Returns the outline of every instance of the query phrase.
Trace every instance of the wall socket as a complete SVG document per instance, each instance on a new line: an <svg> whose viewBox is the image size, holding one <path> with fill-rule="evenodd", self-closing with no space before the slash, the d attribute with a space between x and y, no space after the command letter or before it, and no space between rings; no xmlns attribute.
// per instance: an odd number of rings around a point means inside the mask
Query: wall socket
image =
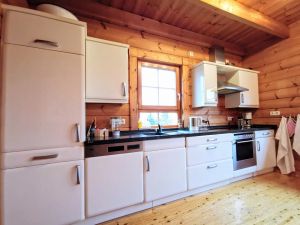
<svg viewBox="0 0 300 225"><path fill-rule="evenodd" d="M281 114L280 111L270 111L270 116L279 116Z"/></svg>

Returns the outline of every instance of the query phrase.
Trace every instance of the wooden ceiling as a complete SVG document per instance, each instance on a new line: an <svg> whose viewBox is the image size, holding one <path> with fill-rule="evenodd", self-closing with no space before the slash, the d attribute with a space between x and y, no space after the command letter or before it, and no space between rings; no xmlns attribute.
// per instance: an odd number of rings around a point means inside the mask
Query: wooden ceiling
<svg viewBox="0 0 300 225"><path fill-rule="evenodd" d="M97 0L87 0L83 1L69 0L30 0L29 2L35 4L43 2L48 2L56 4L68 9L76 14L80 16L91 17L100 20L164 36L170 35L170 39L178 37L178 40L184 41L192 43L189 39L195 39L199 38L203 42L207 43L208 47L212 45L222 45L231 52L243 56L250 55L263 49L289 36L287 25L288 25L300 19L300 0L221 0L217 1L211 0ZM236 4L234 10L238 10L237 14L231 13L231 8L227 9L220 9L219 5L215 6L222 3L227 4Z"/></svg>

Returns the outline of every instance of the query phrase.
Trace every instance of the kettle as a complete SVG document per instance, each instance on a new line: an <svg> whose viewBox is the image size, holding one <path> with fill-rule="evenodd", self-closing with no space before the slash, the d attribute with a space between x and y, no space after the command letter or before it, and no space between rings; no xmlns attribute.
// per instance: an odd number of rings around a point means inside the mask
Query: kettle
<svg viewBox="0 0 300 225"><path fill-rule="evenodd" d="M190 116L189 119L189 130L192 131L199 131L199 127L203 126L202 125L202 117L200 116Z"/></svg>

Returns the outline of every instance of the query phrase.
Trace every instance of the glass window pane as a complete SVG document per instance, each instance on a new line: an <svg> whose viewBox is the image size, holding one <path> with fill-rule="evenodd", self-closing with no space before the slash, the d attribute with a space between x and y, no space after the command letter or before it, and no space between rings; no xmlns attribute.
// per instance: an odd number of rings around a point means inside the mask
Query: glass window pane
<svg viewBox="0 0 300 225"><path fill-rule="evenodd" d="M163 112L159 113L159 123L162 125L177 125L178 121L178 114L175 112Z"/></svg>
<svg viewBox="0 0 300 225"><path fill-rule="evenodd" d="M145 86L158 87L158 70L156 68L142 67L142 86Z"/></svg>
<svg viewBox="0 0 300 225"><path fill-rule="evenodd" d="M166 70L160 69L158 75L159 73L159 87L172 88L176 88L176 75L175 71L170 70Z"/></svg>
<svg viewBox="0 0 300 225"><path fill-rule="evenodd" d="M146 87L142 87L142 105L158 105L158 88L152 88Z"/></svg>
<svg viewBox="0 0 300 225"><path fill-rule="evenodd" d="M162 106L176 106L176 90L174 89L164 89L160 88L159 91L159 105Z"/></svg>
<svg viewBox="0 0 300 225"><path fill-rule="evenodd" d="M140 118L139 118L141 121L143 125L143 127L147 127L156 126L158 123L158 113L156 112L152 113L154 112L149 113L147 112L141 112L140 114Z"/></svg>

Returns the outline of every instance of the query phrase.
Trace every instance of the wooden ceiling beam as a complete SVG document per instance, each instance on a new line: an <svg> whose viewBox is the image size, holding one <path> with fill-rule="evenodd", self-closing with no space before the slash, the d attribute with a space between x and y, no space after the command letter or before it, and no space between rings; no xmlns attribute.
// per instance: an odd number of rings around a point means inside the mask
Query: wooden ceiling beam
<svg viewBox="0 0 300 225"><path fill-rule="evenodd" d="M223 46L226 52L234 54L241 56L245 56L245 50L239 46L234 44L204 35L167 24L151 19L147 18L131 13L111 7L109 7L91 0L81 1L70 1L56 0L55 3L69 10L75 14L84 17L92 18L98 20L111 23L117 25L123 26L140 31L168 38L175 40L206 47L211 47L212 45L216 45Z"/></svg>
<svg viewBox="0 0 300 225"><path fill-rule="evenodd" d="M263 31L265 32L281 38L289 38L289 31L288 27L284 24L277 21L259 12L240 3L233 0L188 0L188 2L216 11L219 14L225 16L234 20Z"/></svg>

